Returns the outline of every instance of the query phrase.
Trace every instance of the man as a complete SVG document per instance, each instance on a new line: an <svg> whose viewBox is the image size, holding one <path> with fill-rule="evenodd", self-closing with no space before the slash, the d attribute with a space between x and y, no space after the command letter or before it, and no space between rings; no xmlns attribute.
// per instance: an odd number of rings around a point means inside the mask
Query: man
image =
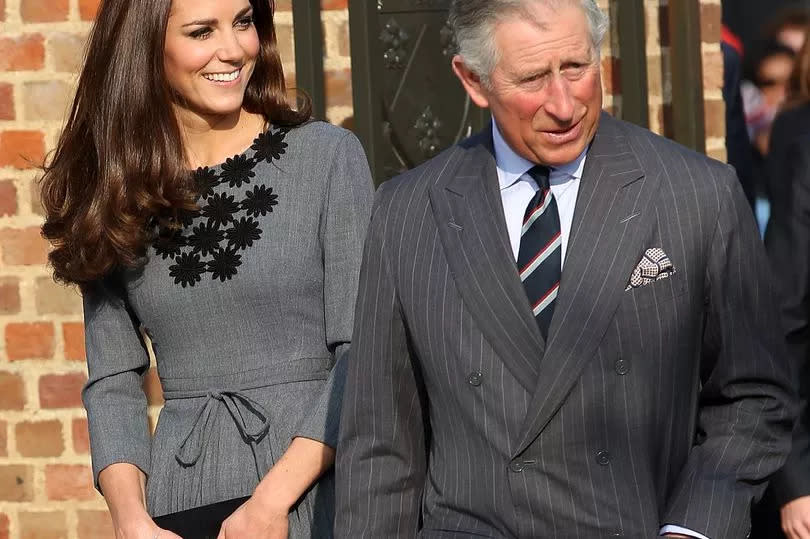
<svg viewBox="0 0 810 539"><path fill-rule="evenodd" d="M450 17L461 50L452 66L474 102L490 109L495 123L488 129L380 188L366 245L338 448L336 534L344 538L479 537L574 538L681 536L717 539L745 537L749 527L749 507L788 452L794 402L766 262L751 213L732 169L602 113L598 50L607 22L593 0L455 0Z"/></svg>

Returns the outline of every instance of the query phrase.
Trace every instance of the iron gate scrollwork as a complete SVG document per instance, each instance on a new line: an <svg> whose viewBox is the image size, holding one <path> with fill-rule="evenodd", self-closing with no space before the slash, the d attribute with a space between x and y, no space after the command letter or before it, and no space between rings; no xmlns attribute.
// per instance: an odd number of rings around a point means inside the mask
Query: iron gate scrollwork
<svg viewBox="0 0 810 539"><path fill-rule="evenodd" d="M484 126L490 116L473 104L451 70L450 62L455 50L452 33L447 23L449 0L349 0L351 36L355 131L366 147L374 176L379 182L412 168Z"/></svg>

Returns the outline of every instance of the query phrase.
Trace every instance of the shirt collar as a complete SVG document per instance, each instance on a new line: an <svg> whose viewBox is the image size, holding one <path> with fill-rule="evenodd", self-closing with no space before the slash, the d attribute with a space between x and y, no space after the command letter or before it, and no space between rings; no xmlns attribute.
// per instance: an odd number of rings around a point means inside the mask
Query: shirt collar
<svg viewBox="0 0 810 539"><path fill-rule="evenodd" d="M501 190L508 188L520 179L527 172L536 165L536 164L517 154L506 142L493 118L492 125L493 141L496 163L498 170L499 182ZM574 161L555 167L551 167L550 184L556 184L563 183L572 179L581 179L587 154L587 147Z"/></svg>

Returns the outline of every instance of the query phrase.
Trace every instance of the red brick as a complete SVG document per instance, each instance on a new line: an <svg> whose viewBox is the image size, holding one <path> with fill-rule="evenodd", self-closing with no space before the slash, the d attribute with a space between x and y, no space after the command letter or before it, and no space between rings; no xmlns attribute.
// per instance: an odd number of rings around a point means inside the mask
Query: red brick
<svg viewBox="0 0 810 539"><path fill-rule="evenodd" d="M85 418L80 419L74 419L72 422L72 434L74 451L78 454L89 454L89 437L88 424Z"/></svg>
<svg viewBox="0 0 810 539"><path fill-rule="evenodd" d="M67 315L80 315L82 311L82 299L78 288L73 286L68 286L55 282L53 278L49 276L37 278L34 286L36 311L39 315L52 315L56 314Z"/></svg>
<svg viewBox="0 0 810 539"><path fill-rule="evenodd" d="M706 137L709 138L714 137L721 138L725 136L725 102L721 99L715 100L706 100L704 103L704 118Z"/></svg>
<svg viewBox="0 0 810 539"><path fill-rule="evenodd" d="M327 107L337 106L351 106L353 101L351 71L348 69L327 71L325 75L326 83Z"/></svg>
<svg viewBox="0 0 810 539"><path fill-rule="evenodd" d="M69 322L62 325L64 341L64 349L65 359L72 361L85 361L85 344L83 324L78 322Z"/></svg>
<svg viewBox="0 0 810 539"><path fill-rule="evenodd" d="M65 447L62 431L62 423L57 420L35 422L20 422L15 427L15 436L17 449L23 457L56 457L63 454Z"/></svg>
<svg viewBox="0 0 810 539"><path fill-rule="evenodd" d="M80 15L83 20L94 20L96 16L100 2L100 0L79 0L79 9Z"/></svg>
<svg viewBox="0 0 810 539"><path fill-rule="evenodd" d="M604 57L601 62L602 78L604 90L608 94L617 95L621 93L621 84L620 59L613 57Z"/></svg>
<svg viewBox="0 0 810 539"><path fill-rule="evenodd" d="M47 409L68 408L74 408L81 407L81 391L83 386L86 381L86 376L82 373L72 373L61 375L43 375L39 380L39 396L40 406Z"/></svg>
<svg viewBox="0 0 810 539"><path fill-rule="evenodd" d="M0 133L0 167L12 167L21 170L25 170L39 167L43 165L45 154L45 147L44 134L40 131L9 130Z"/></svg>
<svg viewBox="0 0 810 539"><path fill-rule="evenodd" d="M40 266L47 263L49 247L47 242L41 235L39 227L31 227L23 229L14 229L8 228L0 229L0 252L2 252L2 262L7 265Z"/></svg>
<svg viewBox="0 0 810 539"><path fill-rule="evenodd" d="M321 0L321 6L323 10L346 10L348 6L348 0Z"/></svg>
<svg viewBox="0 0 810 539"><path fill-rule="evenodd" d="M78 539L108 539L115 536L111 518L107 511L78 510Z"/></svg>
<svg viewBox="0 0 810 539"><path fill-rule="evenodd" d="M0 421L0 457L8 457L8 447L7 442L8 438L7 433L7 423L4 421Z"/></svg>
<svg viewBox="0 0 810 539"><path fill-rule="evenodd" d="M10 524L8 516L6 514L0 513L0 539L9 539L10 535ZM2 0L0 0L0 9L3 8L2 4ZM0 20L3 20L1 16Z"/></svg>
<svg viewBox="0 0 810 539"><path fill-rule="evenodd" d="M45 51L45 41L42 34L26 34L16 37L0 37L0 71L29 71L42 69L44 65Z"/></svg>
<svg viewBox="0 0 810 539"><path fill-rule="evenodd" d="M2 83L0 86L0 120L14 120L16 116L14 102L14 88L12 84Z"/></svg>
<svg viewBox="0 0 810 539"><path fill-rule="evenodd" d="M21 0L20 11L23 22L55 22L67 20L69 9L68 0Z"/></svg>
<svg viewBox="0 0 810 539"><path fill-rule="evenodd" d="M30 359L49 359L53 357L55 345L54 328L52 323L44 322L36 322L34 323L9 323L5 329L5 342L8 359L12 361Z"/></svg>
<svg viewBox="0 0 810 539"><path fill-rule="evenodd" d="M2 180L0 183L0 217L5 216L12 216L16 214L18 209L17 202L17 190L13 181L11 180ZM0 103L0 115L2 111L2 103ZM2 93L2 85L0 85L0 93ZM2 96L0 96L0 100L2 100Z"/></svg>
<svg viewBox="0 0 810 539"><path fill-rule="evenodd" d="M54 501L79 500L90 500L94 498L94 490L92 482L92 475L89 467L84 465L69 465L56 464L45 466L45 488L48 499Z"/></svg>
<svg viewBox="0 0 810 539"><path fill-rule="evenodd" d="M718 2L717 4L701 4L701 38L703 42L712 43L719 43L721 39L722 17L722 10L721 6Z"/></svg>
<svg viewBox="0 0 810 539"><path fill-rule="evenodd" d="M18 523L20 531L20 539L66 539L68 531L65 512L20 512L18 518Z"/></svg>
<svg viewBox="0 0 810 539"><path fill-rule="evenodd" d="M157 371L155 368L150 368L145 377L144 376L143 389L147 396L148 403L151 405L160 405L164 403L161 386Z"/></svg>
<svg viewBox="0 0 810 539"><path fill-rule="evenodd" d="M0 410L22 410L25 405L25 388L23 379L19 375L12 373L0 371Z"/></svg>
<svg viewBox="0 0 810 539"><path fill-rule="evenodd" d="M0 465L0 501L21 502L28 502L32 501L34 496L33 471L33 467L26 465Z"/></svg>
<svg viewBox="0 0 810 539"><path fill-rule="evenodd" d="M15 277L0 277L0 314L19 314L21 305L19 286L19 279Z"/></svg>
<svg viewBox="0 0 810 539"><path fill-rule="evenodd" d="M57 72L76 74L81 70L87 36L84 34L78 34L58 32L49 32L46 53L49 59L50 66Z"/></svg>

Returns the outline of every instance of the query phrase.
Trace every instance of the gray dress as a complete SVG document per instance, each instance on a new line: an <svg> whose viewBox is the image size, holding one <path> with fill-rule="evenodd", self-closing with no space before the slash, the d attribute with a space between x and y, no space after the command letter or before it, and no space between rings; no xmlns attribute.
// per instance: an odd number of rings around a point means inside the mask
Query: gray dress
<svg viewBox="0 0 810 539"><path fill-rule="evenodd" d="M365 155L357 139L349 132L318 121L288 131L272 128L258 137L250 149L216 167L197 170L195 177L201 195L198 212L180 215L175 226L156 226L160 235L149 248L144 269L116 274L85 289L84 302L89 380L82 394L89 421L94 476L113 463L133 463L147 474L147 501L150 514L157 516L251 494L259 481L296 436L318 440L335 447L346 355L351 335L362 245L371 207L373 188ZM329 537L334 511L331 473L326 475L300 502L290 516L290 537ZM153 438L149 435L146 400L141 381L149 365L141 331L150 336L166 401Z"/></svg>

